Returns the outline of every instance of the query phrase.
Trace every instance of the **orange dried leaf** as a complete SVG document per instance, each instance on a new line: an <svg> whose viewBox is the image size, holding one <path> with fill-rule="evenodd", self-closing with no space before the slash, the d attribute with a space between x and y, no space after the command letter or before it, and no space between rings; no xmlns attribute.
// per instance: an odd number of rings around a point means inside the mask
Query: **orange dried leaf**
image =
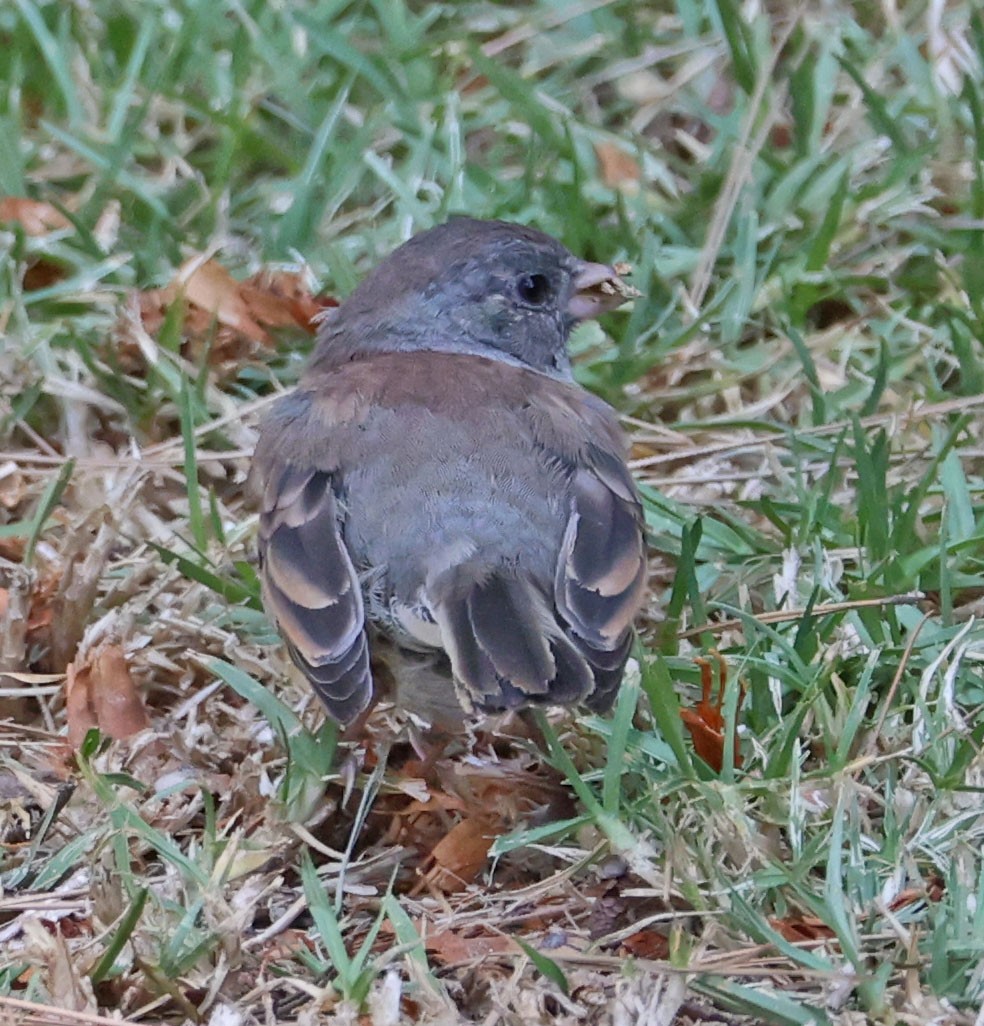
<svg viewBox="0 0 984 1026"><path fill-rule="evenodd" d="M396 815L405 816L415 816L433 814L443 811L455 811L464 812L465 804L460 797L439 792L431 792L426 800L412 799L406 807L398 811Z"/></svg>
<svg viewBox="0 0 984 1026"><path fill-rule="evenodd" d="M214 367L234 369L255 353L257 346L270 346L273 340L269 329L298 328L312 334L317 330L316 319L324 310L338 304L333 298L313 296L305 274L286 271L262 271L243 281L237 281L216 259L205 260L199 255L185 262L171 283L162 289L138 293L136 303L144 331L153 336L159 332L172 305L181 300L184 304L182 331L186 344L184 355L192 359L199 358L202 340L209 340L208 362ZM130 344L129 350L139 349ZM128 344L124 333L123 344Z"/></svg>
<svg viewBox="0 0 984 1026"><path fill-rule="evenodd" d="M297 326L313 334L315 328L311 320L337 302L331 298L316 299L307 287L304 275L285 271L262 271L241 282L234 279L224 267L214 259L200 263L197 257L188 261L180 268L175 280L164 292L183 295L188 303L213 317L222 325L240 333L248 339L267 344L271 341L266 328Z"/></svg>
<svg viewBox="0 0 984 1026"><path fill-rule="evenodd" d="M901 891L889 905L890 910L895 912L923 900L926 896L925 892L916 888L908 888Z"/></svg>
<svg viewBox="0 0 984 1026"><path fill-rule="evenodd" d="M74 660L67 668L66 691L66 706L69 742L78 747L87 731L93 727L116 739L126 738L145 728L149 722L145 707L136 689L122 648L117 645L106 645L79 665Z"/></svg>
<svg viewBox="0 0 984 1026"><path fill-rule="evenodd" d="M27 541L26 537L11 536L6 538L0 538L0 558L6 559L16 563L22 562L26 549Z"/></svg>
<svg viewBox="0 0 984 1026"><path fill-rule="evenodd" d="M308 935L306 931L298 929L288 929L266 944L262 950L262 959L264 966L272 962L289 960L296 957L298 951L304 949L314 952L316 943Z"/></svg>
<svg viewBox="0 0 984 1026"><path fill-rule="evenodd" d="M771 918L769 922L773 929L790 942L817 942L833 938L835 935L833 930L817 917L795 913L781 919Z"/></svg>
<svg viewBox="0 0 984 1026"><path fill-rule="evenodd" d="M711 697L713 682L711 662L700 658L694 660L701 669L702 689L702 698L695 709L681 709L680 716L691 735L695 751L699 757L717 772L721 771L724 761L725 739L724 733L725 723L722 711L727 681L727 666L723 657L715 653L719 671L719 686L717 702L712 702ZM736 725L734 744L734 767L740 767L743 760L739 750ZM744 687L740 685L738 705L739 709L744 698Z"/></svg>
<svg viewBox="0 0 984 1026"><path fill-rule="evenodd" d="M642 175L641 168L636 160L623 149L609 142L600 142L595 145L595 151L602 179L605 185L611 188L618 188L627 184L634 184L640 182Z"/></svg>
<svg viewBox="0 0 984 1026"><path fill-rule="evenodd" d="M215 318L219 324L233 329L249 339L266 344L270 342L270 336L252 314L250 304L246 297L247 288L231 276L227 270L214 259L199 263L197 257L185 263L179 271L176 281L178 290L183 294L188 303ZM281 324L290 322L290 317L277 321L277 310L266 310L267 324Z"/></svg>
<svg viewBox="0 0 984 1026"><path fill-rule="evenodd" d="M426 948L437 963L445 966L476 961L493 955L513 953L518 953L519 948L511 938L500 934L481 933L476 936L463 936L461 932L445 930L435 934L427 935L425 939Z"/></svg>
<svg viewBox="0 0 984 1026"><path fill-rule="evenodd" d="M328 309L338 306L338 301L330 297L316 297L310 291L307 276L297 272L264 270L252 276L243 284L250 289L250 296L267 296L265 301L274 301L289 313L293 323L312 334L316 331L315 320ZM255 310L257 319L263 321L261 310Z"/></svg>
<svg viewBox="0 0 984 1026"><path fill-rule="evenodd" d="M472 816L464 819L457 823L432 849L430 860L432 864L426 875L426 884L445 893L454 893L463 889L477 877L485 865L489 850L496 836L490 818L486 816Z"/></svg>
<svg viewBox="0 0 984 1026"><path fill-rule="evenodd" d="M64 268L48 260L36 260L26 267L22 279L22 287L26 292L36 291L50 286L56 282L64 280L66 273Z"/></svg>
<svg viewBox="0 0 984 1026"><path fill-rule="evenodd" d="M127 737L147 727L149 720L142 700L134 684L124 652L119 645L108 645L98 653L93 670L93 697L97 718L102 731L115 738Z"/></svg>
<svg viewBox="0 0 984 1026"><path fill-rule="evenodd" d="M54 612L52 606L36 600L32 602L26 625L27 633L30 635L47 628L51 626L54 618Z"/></svg>
<svg viewBox="0 0 984 1026"><path fill-rule="evenodd" d="M945 893L945 882L939 875L934 875L927 882L925 888L907 888L901 891L890 904L889 908L894 912L920 901L937 902L941 900Z"/></svg>
<svg viewBox="0 0 984 1026"><path fill-rule="evenodd" d="M24 197L8 197L0 198L0 222L20 224L26 234L33 236L45 236L54 231L70 228L72 224L65 215L50 203L39 201Z"/></svg>
<svg viewBox="0 0 984 1026"><path fill-rule="evenodd" d="M653 960L664 960L669 958L670 950L668 938L655 930L647 929L631 935L622 942L622 947L626 953L635 957Z"/></svg>
<svg viewBox="0 0 984 1026"><path fill-rule="evenodd" d="M69 740L73 747L80 745L88 730L97 726L95 712L90 699L91 677L90 667L84 665L77 668L73 661L66 668L65 698Z"/></svg>

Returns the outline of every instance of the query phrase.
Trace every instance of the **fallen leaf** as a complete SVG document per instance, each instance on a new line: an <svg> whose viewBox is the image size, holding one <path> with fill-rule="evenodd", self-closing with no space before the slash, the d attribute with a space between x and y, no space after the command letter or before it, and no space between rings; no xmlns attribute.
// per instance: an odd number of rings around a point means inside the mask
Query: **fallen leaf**
<svg viewBox="0 0 984 1026"><path fill-rule="evenodd" d="M297 929L286 929L283 933L269 941L262 950L262 961L264 968L271 963L279 961L285 961L295 958L298 952L302 949L313 952L315 948L315 943L305 930Z"/></svg>
<svg viewBox="0 0 984 1026"><path fill-rule="evenodd" d="M333 298L313 296L307 276L299 272L263 270L243 281L237 280L216 260L198 255L186 261L166 288L137 293L137 307L142 327L152 337L157 335L175 303L183 302L183 355L197 361L208 343L207 357L210 366L235 369L258 348L273 345L271 330L287 328L300 329L312 334L316 331L318 318L325 310L338 305ZM139 346L134 344L122 330L119 355L136 369L139 362Z"/></svg>
<svg viewBox="0 0 984 1026"><path fill-rule="evenodd" d="M161 325L170 306L179 298L183 298L189 306L184 328L191 335L202 335L210 329L212 320L249 340L267 345L273 342L267 328L297 326L312 334L316 329L313 320L326 309L338 304L333 298L317 299L311 293L302 274L283 271L263 271L243 281L237 280L215 259L202 261L199 255L183 263L171 284L162 289L143 292L140 297L141 316L145 326L152 333Z"/></svg>
<svg viewBox="0 0 984 1026"><path fill-rule="evenodd" d="M789 122L779 122L774 125L770 131L770 141L772 146L778 149L784 149L793 145L794 140L793 125Z"/></svg>
<svg viewBox="0 0 984 1026"><path fill-rule="evenodd" d="M818 942L835 937L833 930L817 917L798 913L794 913L781 919L770 918L769 922L773 929L790 942Z"/></svg>
<svg viewBox="0 0 984 1026"><path fill-rule="evenodd" d="M27 632L29 636L34 634L41 630L49 628L53 624L54 613L53 608L49 605L41 605L36 603L32 603L30 614L26 624Z"/></svg>
<svg viewBox="0 0 984 1026"><path fill-rule="evenodd" d="M66 699L66 713L68 725L68 736L73 746L78 747L88 730L98 726L96 716L90 695L91 683L91 671L88 666L76 670L75 663L70 663L67 668L65 691Z"/></svg>
<svg viewBox="0 0 984 1026"><path fill-rule="evenodd" d="M25 951L26 959L44 966L46 991L54 1007L75 1013L87 1013L87 1015L71 1017L77 1019L94 1018L98 1008L93 992L92 983L82 970L78 959L72 957L73 953L61 932L49 933L41 921L27 918L24 922Z"/></svg>
<svg viewBox="0 0 984 1026"><path fill-rule="evenodd" d="M925 899L927 895L921 889L913 888L906 888L900 892L891 902L888 907L891 911L895 912Z"/></svg>
<svg viewBox="0 0 984 1026"><path fill-rule="evenodd" d="M72 222L57 208L49 203L24 197L8 197L0 198L0 222L18 224L28 236L45 236L54 231L70 228Z"/></svg>
<svg viewBox="0 0 984 1026"><path fill-rule="evenodd" d="M2 197L0 201L0 224L18 224L28 236L43 237L57 231L63 231L73 226L68 218L52 204L23 197ZM24 268L21 283L23 290L28 292L44 288L65 277L65 269L53 260L36 256L28 261Z"/></svg>
<svg viewBox="0 0 984 1026"><path fill-rule="evenodd" d="M29 607L25 618L22 608L15 614L22 625L26 636L31 636L51 626L54 614L50 602L50 597L40 587L36 587L29 596ZM10 608L10 590L5 587L0 587L0 619L6 617ZM31 674L26 675L15 673L7 672L3 675L19 679L25 676L36 677L40 676ZM60 680L64 678L62 674L52 676ZM34 679L34 683L41 682Z"/></svg>
<svg viewBox="0 0 984 1026"><path fill-rule="evenodd" d="M595 144L595 151L602 179L605 185L611 188L617 188L629 185L635 185L641 180L642 174L640 166L636 160L623 149L609 142L600 142Z"/></svg>
<svg viewBox="0 0 984 1026"><path fill-rule="evenodd" d="M655 930L641 930L625 939L621 946L625 954L640 958L652 960L664 960L669 958L670 951L668 938Z"/></svg>
<svg viewBox="0 0 984 1026"><path fill-rule="evenodd" d="M91 728L98 727L101 732L115 739L121 739L131 736L148 726L149 720L143 703L135 687L124 652L119 645L109 644L99 649L82 662L74 661L67 666L66 693L66 708L68 723L68 737L71 744L77 747Z"/></svg>
<svg viewBox="0 0 984 1026"><path fill-rule="evenodd" d="M489 80L485 75L473 73L472 69L468 69L459 79L455 89L463 95L470 95L481 91L485 89L489 86Z"/></svg>
<svg viewBox="0 0 984 1026"><path fill-rule="evenodd" d="M465 811L465 804L460 797L446 794L439 791L432 791L425 800L414 798L402 809L397 814L401 816L418 816L424 814L433 814L439 811Z"/></svg>
<svg viewBox="0 0 984 1026"><path fill-rule="evenodd" d="M512 939L501 934L483 932L470 936L465 936L463 931L445 930L425 936L425 948L441 966L471 962L495 955L518 952L518 947Z"/></svg>
<svg viewBox="0 0 984 1026"><path fill-rule="evenodd" d="M486 815L474 815L461 820L434 846L427 862L429 866L417 891L426 885L444 893L454 893L463 889L476 878L485 865L490 847L497 836L490 817Z"/></svg>
<svg viewBox="0 0 984 1026"><path fill-rule="evenodd" d="M5 538L0 538L0 557L15 563L22 562L26 549L27 539L23 537L12 536Z"/></svg>
<svg viewBox="0 0 984 1026"><path fill-rule="evenodd" d="M21 284L24 291L29 292L36 291L50 286L66 277L65 269L51 261L42 259L33 261L25 268Z"/></svg>
<svg viewBox="0 0 984 1026"><path fill-rule="evenodd" d="M719 668L719 686L717 702L711 703L713 680L711 662L701 658L694 660L701 669L702 689L702 698L695 709L681 709L680 716L691 735L695 751L699 757L716 771L720 772L723 766L725 745L724 729L725 723L722 711L727 683L727 665L723 657L715 651L714 656ZM741 767L743 760L739 749L736 723L734 742L734 767ZM744 686L739 683L738 709L744 700Z"/></svg>
<svg viewBox="0 0 984 1026"><path fill-rule="evenodd" d="M894 912L920 901L936 902L940 901L945 893L945 882L939 875L934 875L929 879L925 888L907 888L901 891L889 905L890 910Z"/></svg>
<svg viewBox="0 0 984 1026"><path fill-rule="evenodd" d="M271 339L265 327L285 326L294 322L293 316L282 301L232 277L226 269L214 259L190 268L187 263L178 273L179 287L188 302L215 316L219 323L267 345Z"/></svg>
<svg viewBox="0 0 984 1026"><path fill-rule="evenodd" d="M290 313L295 324L312 334L316 329L316 322L327 310L338 306L338 301L330 297L317 297L312 294L308 277L300 272L280 270L262 270L249 278L245 284L251 289L251 294L264 295L276 300Z"/></svg>
<svg viewBox="0 0 984 1026"><path fill-rule="evenodd" d="M67 939L73 939L84 936L92 936L92 925L91 920L85 917L78 917L70 915L56 921L43 918L39 920L42 926L50 933L54 935L59 935Z"/></svg>

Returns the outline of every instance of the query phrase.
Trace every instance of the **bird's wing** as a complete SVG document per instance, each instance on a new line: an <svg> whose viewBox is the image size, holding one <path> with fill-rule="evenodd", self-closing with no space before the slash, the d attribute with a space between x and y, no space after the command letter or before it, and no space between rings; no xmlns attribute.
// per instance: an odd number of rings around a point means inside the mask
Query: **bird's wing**
<svg viewBox="0 0 984 1026"><path fill-rule="evenodd" d="M647 568L641 505L625 463L607 451L591 448L590 459L576 468L571 481L571 510L558 561L554 589L556 607L578 651L592 667L596 686L587 703L593 708L606 709L615 695L632 641L632 623L641 606L646 586Z"/></svg>
<svg viewBox="0 0 984 1026"><path fill-rule="evenodd" d="M624 459L625 442L611 408L596 397L575 388L558 384L540 390L526 411L532 431L538 442L566 472L569 482L568 518L556 566L553 595L556 616L573 648L568 662L587 661L594 679L594 691L584 700L590 708L605 709L612 703L633 641L632 623L642 604L646 588L647 568L643 515L638 493Z"/></svg>
<svg viewBox="0 0 984 1026"><path fill-rule="evenodd" d="M259 545L265 607L277 623L290 653L334 718L347 725L368 706L373 693L362 596L358 577L342 537L334 477L297 443L292 445L300 418L272 419L254 457L253 488L260 493Z"/></svg>

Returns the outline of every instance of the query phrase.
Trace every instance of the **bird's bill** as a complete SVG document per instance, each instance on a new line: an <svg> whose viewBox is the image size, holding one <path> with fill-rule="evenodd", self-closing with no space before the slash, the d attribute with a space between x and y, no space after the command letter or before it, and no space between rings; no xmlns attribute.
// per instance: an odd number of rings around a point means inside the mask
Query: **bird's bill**
<svg viewBox="0 0 984 1026"><path fill-rule="evenodd" d="M588 262L581 262L574 278L574 292L567 306L568 314L578 321L594 318L607 311L615 309L630 299L638 297L641 293L621 279L620 274L628 272L629 268L624 265L614 266Z"/></svg>

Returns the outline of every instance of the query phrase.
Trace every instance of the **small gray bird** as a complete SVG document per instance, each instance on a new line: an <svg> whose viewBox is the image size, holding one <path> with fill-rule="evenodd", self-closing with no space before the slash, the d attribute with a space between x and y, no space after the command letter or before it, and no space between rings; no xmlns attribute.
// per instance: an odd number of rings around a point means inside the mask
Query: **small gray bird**
<svg viewBox="0 0 984 1026"><path fill-rule="evenodd" d="M540 231L510 223L457 218L411 239L380 264L323 325L312 359L296 391L279 400L262 426L250 477L260 505L259 541L264 599L295 661L335 719L347 725L369 706L374 692L370 653L398 650L408 657L393 668L401 705L433 722L447 720L446 709L495 712L537 703L609 708L622 678L647 580L640 500L625 462L625 442L611 407L573 382L566 344L575 322L621 304L630 292L610 266L583 262Z"/></svg>

